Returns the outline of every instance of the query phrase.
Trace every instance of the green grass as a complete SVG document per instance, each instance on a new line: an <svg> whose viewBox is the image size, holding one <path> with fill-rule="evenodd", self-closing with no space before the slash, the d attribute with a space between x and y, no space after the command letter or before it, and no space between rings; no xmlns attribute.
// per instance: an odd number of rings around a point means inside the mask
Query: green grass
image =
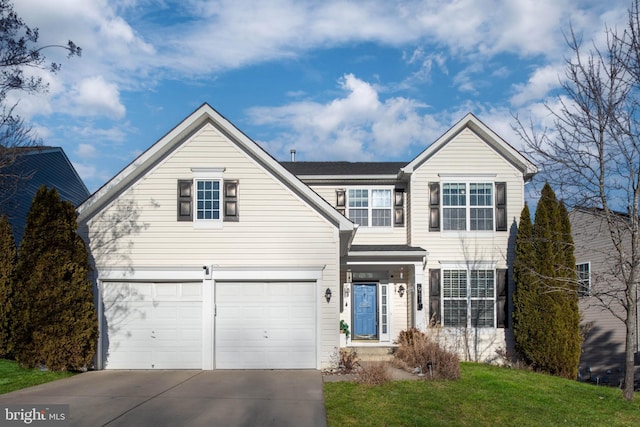
<svg viewBox="0 0 640 427"><path fill-rule="evenodd" d="M2 394L36 385L60 379L74 375L73 373L65 372L51 372L47 371L43 372L35 369L27 369L20 367L18 362L0 359L0 394Z"/></svg>
<svg viewBox="0 0 640 427"><path fill-rule="evenodd" d="M589 426L599 425L616 426L640 426L640 396L638 392L633 402L626 402L618 388L600 387L531 372L463 362L461 366L462 376L459 381L401 381L388 383L381 386L370 386L346 382L324 383L324 393L329 427L342 426Z"/></svg>

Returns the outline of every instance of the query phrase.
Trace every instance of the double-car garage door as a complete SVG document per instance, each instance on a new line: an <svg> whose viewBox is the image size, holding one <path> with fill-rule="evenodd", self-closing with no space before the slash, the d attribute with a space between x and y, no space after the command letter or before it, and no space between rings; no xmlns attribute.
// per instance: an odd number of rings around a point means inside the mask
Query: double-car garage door
<svg viewBox="0 0 640 427"><path fill-rule="evenodd" d="M316 368L316 282L264 282L217 282L214 286L214 301L207 301L203 296L203 282L103 282L103 355L106 369L202 369L205 352L213 351L214 367L218 369L299 369ZM208 331L213 332L213 349L205 345ZM214 305L208 310L208 304Z"/></svg>

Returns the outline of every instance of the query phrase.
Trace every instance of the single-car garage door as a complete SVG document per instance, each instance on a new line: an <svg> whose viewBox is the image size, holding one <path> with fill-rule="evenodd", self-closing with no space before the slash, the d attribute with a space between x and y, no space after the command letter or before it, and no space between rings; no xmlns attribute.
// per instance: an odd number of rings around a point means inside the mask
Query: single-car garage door
<svg viewBox="0 0 640 427"><path fill-rule="evenodd" d="M230 282L215 284L216 297L215 364L217 369L316 369L316 282Z"/></svg>
<svg viewBox="0 0 640 427"><path fill-rule="evenodd" d="M202 282L187 283L115 282L103 282L104 323L103 328L103 342L105 366L108 369L202 369Z"/></svg>

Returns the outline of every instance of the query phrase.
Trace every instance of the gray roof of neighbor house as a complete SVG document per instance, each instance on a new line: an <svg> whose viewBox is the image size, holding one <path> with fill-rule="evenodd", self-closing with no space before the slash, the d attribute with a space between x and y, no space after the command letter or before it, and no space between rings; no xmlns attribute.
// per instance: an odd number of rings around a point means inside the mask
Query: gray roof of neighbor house
<svg viewBox="0 0 640 427"><path fill-rule="evenodd" d="M0 186L0 214L6 214L12 226L16 245L20 243L23 234L27 216L34 196L38 189L44 185L57 190L62 200L68 201L77 206L91 195L61 147L41 147L25 147L18 150L12 163L0 171L0 178L2 182Z"/></svg>
<svg viewBox="0 0 640 427"><path fill-rule="evenodd" d="M302 161L289 162L280 162L288 171L298 176L333 176L337 175L342 176L365 175L397 175L402 167L408 162L358 162L336 161L320 161L316 162Z"/></svg>

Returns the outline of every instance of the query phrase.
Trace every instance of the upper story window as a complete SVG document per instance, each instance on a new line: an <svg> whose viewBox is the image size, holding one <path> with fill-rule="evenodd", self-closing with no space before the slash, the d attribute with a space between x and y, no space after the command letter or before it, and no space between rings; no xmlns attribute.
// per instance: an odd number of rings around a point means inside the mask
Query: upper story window
<svg viewBox="0 0 640 427"><path fill-rule="evenodd" d="M578 288L578 296L581 297L590 296L590 262L583 263L577 264Z"/></svg>
<svg viewBox="0 0 640 427"><path fill-rule="evenodd" d="M466 181L461 180L454 182L429 182L429 231L489 231L493 230L500 231L507 231L506 200L506 182L477 182L472 180Z"/></svg>
<svg viewBox="0 0 640 427"><path fill-rule="evenodd" d="M347 193L347 217L355 223L361 226L372 227L392 227L392 212L392 189L376 188L350 188Z"/></svg>
<svg viewBox="0 0 640 427"><path fill-rule="evenodd" d="M221 226L222 221L238 221L238 180L223 180L224 168L192 168L193 179L178 179L178 221L186 221L193 222L195 226Z"/></svg>
<svg viewBox="0 0 640 427"><path fill-rule="evenodd" d="M493 183L444 183L442 189L443 221L443 230L469 230L473 231L482 230L493 230Z"/></svg>
<svg viewBox="0 0 640 427"><path fill-rule="evenodd" d="M221 220L221 180L216 180L208 179L206 180L196 180L196 206L195 219L198 220L217 221Z"/></svg>

